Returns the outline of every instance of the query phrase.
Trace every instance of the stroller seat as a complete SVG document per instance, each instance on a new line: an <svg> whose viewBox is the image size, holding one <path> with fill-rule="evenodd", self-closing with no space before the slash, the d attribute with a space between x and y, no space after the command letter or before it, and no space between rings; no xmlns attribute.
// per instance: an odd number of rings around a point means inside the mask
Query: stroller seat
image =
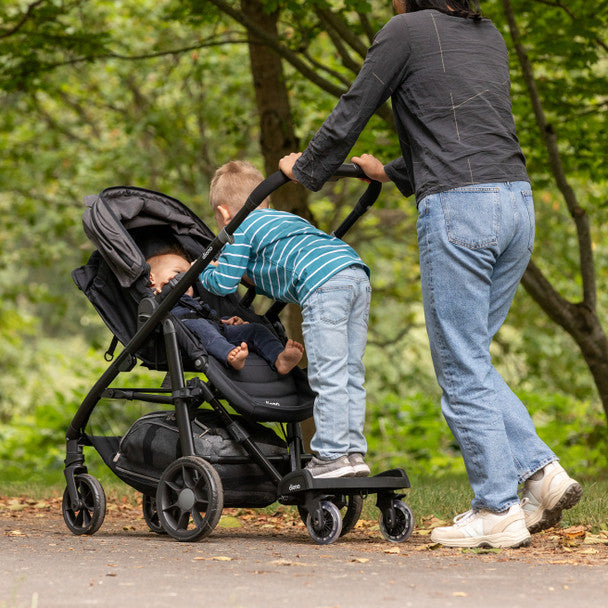
<svg viewBox="0 0 608 608"><path fill-rule="evenodd" d="M110 188L99 195L85 198L88 207L83 218L84 230L99 249L91 255L87 264L73 271L72 276L78 287L85 293L117 340L126 346L139 330L138 319L140 301L154 297L149 285L149 267L146 261L163 242L176 242L192 258L198 257L215 237L214 233L182 203L163 194L136 188ZM242 370L238 371L229 368L208 354L198 338L178 320L174 319L184 370L204 374L218 397L226 399L234 409L253 420L268 422L296 422L311 417L314 395L302 370L295 368L289 375L279 376L258 354L250 353ZM221 297L204 290L198 281L193 285L196 295L222 316L238 315L246 321L261 323L276 334L276 328L268 320L241 304L238 295ZM136 351L135 356L148 368L161 371L169 370L160 323L158 330Z"/></svg>

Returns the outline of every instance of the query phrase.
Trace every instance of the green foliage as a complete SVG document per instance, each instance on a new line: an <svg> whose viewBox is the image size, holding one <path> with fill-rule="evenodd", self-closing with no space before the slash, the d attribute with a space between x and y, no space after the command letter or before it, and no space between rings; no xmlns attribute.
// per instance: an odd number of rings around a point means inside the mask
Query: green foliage
<svg viewBox="0 0 608 608"><path fill-rule="evenodd" d="M109 32L104 28L106 11L103 2L87 3L86 7L80 0L70 0L63 2L48 0L43 0L36 2L1 1L0 6L0 89L15 91L42 86L44 77L58 65L82 62L102 53L110 39Z"/></svg>
<svg viewBox="0 0 608 608"><path fill-rule="evenodd" d="M46 339L31 341L22 352L22 365L12 370L14 382L8 383L8 376L1 375L4 391L2 395L3 415L0 419L0 457L4 480L37 479L48 480L50 476L60 477L65 456L65 436L69 424L85 396L108 365L103 359L101 352L92 350L79 338L61 340L62 350L55 341ZM145 407L139 402L102 401L95 408L89 429L90 434L123 435L133 421L150 410L150 406ZM122 387L143 386L159 387L163 374L136 367L128 376L119 376L118 382ZM100 461L94 455L92 462Z"/></svg>
<svg viewBox="0 0 608 608"><path fill-rule="evenodd" d="M388 395L383 400L372 405L367 418L366 433L371 459L377 470L401 466L407 469L412 476L418 478L431 477L436 478L445 475L464 474L464 467L459 448L441 415L439 396L416 393L408 396ZM575 476L586 476L603 475L608 468L608 433L601 408L584 401L579 401L565 394L543 394L526 392L519 395L528 408L541 438L557 455L565 467Z"/></svg>
<svg viewBox="0 0 608 608"><path fill-rule="evenodd" d="M374 403L373 414L368 416L366 431L371 460L377 470L401 466L414 476L443 474L448 473L462 473L464 470L458 447L442 419L438 398L417 393L407 398L389 394L381 403Z"/></svg>
<svg viewBox="0 0 608 608"><path fill-rule="evenodd" d="M0 458L4 471L61 469L65 429L88 389L104 368L100 355L109 338L100 319L71 282L70 271L85 262L92 249L81 229L82 197L112 185L131 184L159 190L182 200L204 219L211 220L207 202L208 182L216 167L230 158L247 158L262 167L258 143L259 130L243 29L209 2L186 0L0 3L0 216ZM438 409L439 398L423 326L415 233L416 205L387 184L377 204L347 237L372 269L373 298L367 354L368 430L372 457L379 466L405 465L418 476L462 471L461 459ZM568 4L513 0L526 49L530 53L547 117L556 131L571 183L591 221L596 262L600 319L608 304L608 248L607 98L606 3L574 0ZM507 323L493 345L493 357L507 381L527 397L542 436L574 470L605 471L607 438L596 391L583 359L573 343L520 290ZM537 219L535 261L565 298L579 300L581 285L576 234L561 197L552 182L546 155L514 53L511 49L513 102L518 130L534 182ZM390 2L326 0L305 3L276 1L265 6L281 8L280 43L316 62L317 70L336 86L345 88L355 71L345 66L317 9L331 8L367 44L368 27L376 31L392 15ZM336 100L285 63L285 74L298 136L303 148L331 110ZM352 179L329 185L311 199L318 226L332 230L346 214L363 187ZM351 153L371 152L386 161L399 154L396 137L384 120L374 117ZM510 41L500 0L486 0L484 9ZM354 50L347 49L355 65L363 60ZM107 409L108 419L119 412ZM239 1L228 2L239 11Z"/></svg>

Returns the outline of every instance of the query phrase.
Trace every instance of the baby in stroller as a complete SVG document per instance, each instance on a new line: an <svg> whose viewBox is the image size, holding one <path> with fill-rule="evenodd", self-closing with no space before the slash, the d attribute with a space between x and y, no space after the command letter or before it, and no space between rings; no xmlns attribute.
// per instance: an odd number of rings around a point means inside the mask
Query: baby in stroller
<svg viewBox="0 0 608 608"><path fill-rule="evenodd" d="M238 370L243 369L250 348L267 361L272 368L282 375L288 374L299 362L303 355L303 345L293 340L288 340L285 345L266 327L258 323L250 323L235 315L228 318L220 318L214 310L194 297L194 291L191 286L172 310L172 314L183 322L186 327L200 338L207 351L221 361ZM177 276L191 268L185 252L176 243L162 247L146 260L150 267L150 280L152 289L157 293L161 292L164 286Z"/></svg>

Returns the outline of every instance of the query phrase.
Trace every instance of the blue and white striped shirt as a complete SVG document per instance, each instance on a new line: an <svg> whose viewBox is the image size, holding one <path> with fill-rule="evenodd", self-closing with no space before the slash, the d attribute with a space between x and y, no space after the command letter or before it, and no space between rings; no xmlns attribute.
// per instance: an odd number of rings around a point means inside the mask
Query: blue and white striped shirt
<svg viewBox="0 0 608 608"><path fill-rule="evenodd" d="M225 246L218 260L218 267L208 266L200 276L203 285L208 291L220 295L226 295L236 290L244 273L253 282L258 293L279 301L303 304L310 294L337 272L352 265L360 266L369 274L369 270L354 250L340 239L327 235L302 218L291 213L269 209L255 209L242 223L234 234L234 243Z"/></svg>

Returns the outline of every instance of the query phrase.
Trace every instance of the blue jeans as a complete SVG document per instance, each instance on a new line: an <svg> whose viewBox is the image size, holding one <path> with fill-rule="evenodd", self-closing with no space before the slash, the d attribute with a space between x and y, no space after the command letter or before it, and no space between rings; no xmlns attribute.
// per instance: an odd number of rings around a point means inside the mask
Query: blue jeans
<svg viewBox="0 0 608 608"><path fill-rule="evenodd" d="M303 321L302 328L308 360L308 377L311 388L317 393L314 406L314 418L316 431L311 441L311 447L321 459L329 460L351 453L366 454L367 446L363 432L366 403L366 392L364 387L365 369L362 360L366 345L371 289L367 274L361 267L352 266L335 274L309 296L302 306Z"/></svg>
<svg viewBox="0 0 608 608"><path fill-rule="evenodd" d="M426 197L420 201L417 226L425 320L437 379L442 391L442 412L461 449L470 483L474 492L471 508L502 512L518 501L517 485L557 457L540 439L528 412L493 366L489 350L491 341L505 319L518 285L530 259L534 237L534 211L530 183L524 182L483 184L459 188Z"/></svg>

